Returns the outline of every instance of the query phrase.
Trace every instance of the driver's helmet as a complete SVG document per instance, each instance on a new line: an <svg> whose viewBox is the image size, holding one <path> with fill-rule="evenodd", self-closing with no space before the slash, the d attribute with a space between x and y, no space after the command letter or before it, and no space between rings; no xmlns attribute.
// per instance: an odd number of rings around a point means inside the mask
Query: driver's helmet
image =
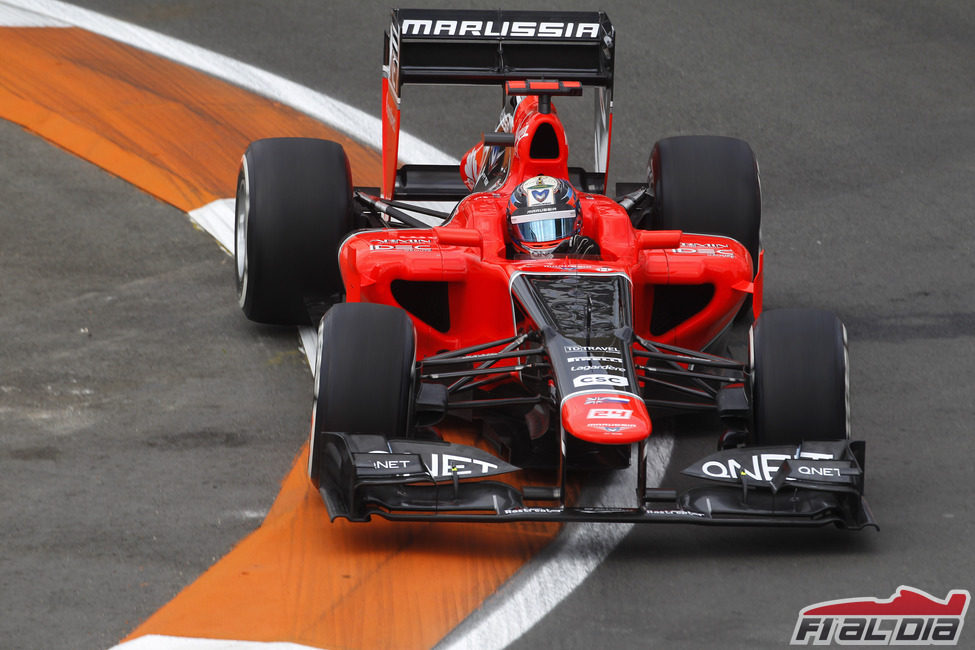
<svg viewBox="0 0 975 650"><path fill-rule="evenodd" d="M560 244L581 231L582 221L578 198L569 181L541 175L529 179L521 184L512 192L507 208L508 227L512 243L517 250L534 255L548 254L554 251Z"/></svg>

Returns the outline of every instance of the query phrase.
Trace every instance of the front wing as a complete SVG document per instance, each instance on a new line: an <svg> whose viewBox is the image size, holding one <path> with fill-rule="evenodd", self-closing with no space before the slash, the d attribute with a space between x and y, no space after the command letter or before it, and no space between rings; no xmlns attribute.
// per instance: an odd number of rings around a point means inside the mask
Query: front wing
<svg viewBox="0 0 975 650"><path fill-rule="evenodd" d="M799 447L740 448L718 452L691 465L684 473L704 480L707 484L681 492L657 488L641 488L636 480L633 503L595 507L577 507L567 503L566 485L517 487L496 478L519 469L480 449L455 443L414 440L386 440L383 436L328 433L323 437L330 466L319 487L332 520L341 517L354 521L368 521L373 515L392 520L463 522L515 522L528 521L634 523L680 523L704 525L805 527L832 524L846 529L879 528L863 495L864 443L842 441L805 443Z"/></svg>

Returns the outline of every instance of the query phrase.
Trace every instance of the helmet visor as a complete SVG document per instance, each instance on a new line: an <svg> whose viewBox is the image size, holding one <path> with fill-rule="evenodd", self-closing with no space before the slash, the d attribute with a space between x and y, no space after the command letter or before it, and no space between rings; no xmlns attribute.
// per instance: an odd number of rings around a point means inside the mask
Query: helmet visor
<svg viewBox="0 0 975 650"><path fill-rule="evenodd" d="M520 240L529 243L555 242L569 237L577 232L577 216L574 210L563 210L561 211L549 211L511 216L511 225Z"/></svg>

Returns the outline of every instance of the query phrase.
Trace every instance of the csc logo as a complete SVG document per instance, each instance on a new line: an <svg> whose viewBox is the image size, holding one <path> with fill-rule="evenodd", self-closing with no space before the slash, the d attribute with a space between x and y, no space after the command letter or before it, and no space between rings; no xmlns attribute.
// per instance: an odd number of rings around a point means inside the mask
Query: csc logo
<svg viewBox="0 0 975 650"><path fill-rule="evenodd" d="M599 385L622 386L628 386L628 381L626 377L602 374L604 375L584 375L573 378L573 387L581 387Z"/></svg>

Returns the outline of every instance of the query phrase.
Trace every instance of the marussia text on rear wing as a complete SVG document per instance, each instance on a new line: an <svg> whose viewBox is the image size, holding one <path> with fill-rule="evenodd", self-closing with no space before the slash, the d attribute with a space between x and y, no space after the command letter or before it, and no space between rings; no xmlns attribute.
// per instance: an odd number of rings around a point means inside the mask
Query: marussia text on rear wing
<svg viewBox="0 0 975 650"><path fill-rule="evenodd" d="M393 9L390 29L385 36L382 101L383 143L383 175L382 198L394 199L398 154L401 88L407 84L503 84L510 80L544 79L579 82L595 88L595 172L605 174L608 168L611 125L615 29L604 12L567 12Z"/></svg>

